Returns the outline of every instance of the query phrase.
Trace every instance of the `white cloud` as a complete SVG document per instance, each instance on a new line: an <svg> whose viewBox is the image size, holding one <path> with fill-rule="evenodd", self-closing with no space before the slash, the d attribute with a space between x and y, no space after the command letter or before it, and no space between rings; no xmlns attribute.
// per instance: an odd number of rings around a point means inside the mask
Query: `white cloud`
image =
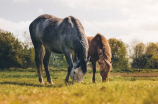
<svg viewBox="0 0 158 104"><path fill-rule="evenodd" d="M14 34L15 36L16 37L21 40L23 41L24 40L22 34L24 34L24 32L27 32L28 34L29 30L29 25L31 22L32 21L27 21L15 22L11 22L11 21L0 18L0 28L6 31L8 31Z"/></svg>
<svg viewBox="0 0 158 104"><path fill-rule="evenodd" d="M36 11L39 11L37 12L41 14L44 13L44 10L40 8Z"/></svg>
<svg viewBox="0 0 158 104"><path fill-rule="evenodd" d="M79 6L87 9L114 9L114 8L118 9L125 8L130 8L128 9L133 8L138 9L145 5L145 6L152 5L158 2L157 0L58 0L61 2L73 8L78 8Z"/></svg>
<svg viewBox="0 0 158 104"><path fill-rule="evenodd" d="M106 30L115 31L115 32L119 31L120 33L117 35L116 33L114 38L119 38L126 42L127 43L133 38L138 38L144 42L154 41L155 42L157 41L158 43L158 1L156 0L58 0L61 2L72 8L82 8L86 10L92 10L90 11L97 10L104 10L109 11L116 10L122 17L121 19L117 19L117 16L111 20L112 19L108 20L104 19L105 20L98 20L97 18L94 20L81 20L83 21L82 23L85 28L85 30L90 36L90 34L95 35L97 32L105 30L104 32L106 32ZM99 15L102 16L107 15L103 13L103 14ZM91 32L92 29L94 33ZM109 35L111 34L109 33L108 33ZM102 33L105 34L107 33Z"/></svg>
<svg viewBox="0 0 158 104"><path fill-rule="evenodd" d="M114 13L113 11L115 10L115 15L109 15L111 16L107 17L111 19L101 19L95 18L87 20L81 20L83 25L84 26L86 35L89 36L93 35L94 36L97 32L101 32L101 34L106 34L107 30L109 35L108 39L109 38L113 38L109 36L112 35L114 39L115 38L121 39L127 43L132 39L134 38L138 38L144 42L153 41L155 42L158 41L157 35L158 37L158 0L46 0L43 2L48 2L52 3L57 1L60 7L60 3L61 3L75 10L78 9L90 11L90 13L87 13L92 16L95 15L93 11L101 11L100 16L106 17L107 14L105 14L108 10L108 14L110 11L111 13L112 14ZM19 34L21 30L23 32L24 32L27 26L26 25L28 21L19 22L17 23L5 20L5 25L0 26L0 28L7 28L5 29L14 33ZM13 0L16 2L38 2L43 0ZM42 13L44 12L42 8L36 9L38 13ZM84 14L85 12L83 11L83 14L80 14L88 17L87 14ZM2 20L3 19L0 19L0 25ZM117 17L118 14L121 17ZM105 13L102 11L106 11ZM119 32L118 34L116 33Z"/></svg>
<svg viewBox="0 0 158 104"><path fill-rule="evenodd" d="M138 19L140 18L134 19L130 18L130 19L121 20L117 20L103 21L84 21L82 22L85 28L89 29L98 30L108 28L106 29L111 29L125 31L131 31L129 32L136 31L140 31L144 30L145 31L149 30L153 30L158 32L158 19L155 18L155 19L148 18L147 20L147 18L143 19Z"/></svg>
<svg viewBox="0 0 158 104"><path fill-rule="evenodd" d="M20 2L27 3L31 1L29 0L12 0L15 2Z"/></svg>
<svg viewBox="0 0 158 104"><path fill-rule="evenodd" d="M120 39L124 42L130 45L130 43L133 41L131 40L137 39L146 44L146 43L151 42L156 42L154 43L158 42L158 33L156 32L150 31L146 31L148 32L143 32L133 33L126 35L124 35L116 37L118 39Z"/></svg>
<svg viewBox="0 0 158 104"><path fill-rule="evenodd" d="M142 18L144 19L136 18L129 18L131 19L119 20L101 21L84 21L82 22L85 29L86 30L92 30L96 32L94 33L90 32L92 31L87 31L88 34L92 34L93 36L98 32L102 30L105 30L104 33L100 33L103 34L107 34L107 30L114 31L115 31L116 34L111 34L108 32L109 35L107 36L111 35L116 36L112 38L122 39L125 43L129 43L133 38L137 38L141 40L146 43L149 42L158 42L158 19L154 18ZM122 34L117 33L118 31ZM107 38L111 38L113 37L109 37Z"/></svg>

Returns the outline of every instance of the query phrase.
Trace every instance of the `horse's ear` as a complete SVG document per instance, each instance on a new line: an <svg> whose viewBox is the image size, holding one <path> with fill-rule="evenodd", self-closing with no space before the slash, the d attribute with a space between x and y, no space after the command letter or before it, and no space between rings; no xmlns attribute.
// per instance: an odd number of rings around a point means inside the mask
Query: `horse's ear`
<svg viewBox="0 0 158 104"><path fill-rule="evenodd" d="M90 62L90 58L91 58L90 56L86 61L87 64L88 62L89 60Z"/></svg>
<svg viewBox="0 0 158 104"><path fill-rule="evenodd" d="M80 60L74 68L79 68L77 67L81 66L81 62Z"/></svg>

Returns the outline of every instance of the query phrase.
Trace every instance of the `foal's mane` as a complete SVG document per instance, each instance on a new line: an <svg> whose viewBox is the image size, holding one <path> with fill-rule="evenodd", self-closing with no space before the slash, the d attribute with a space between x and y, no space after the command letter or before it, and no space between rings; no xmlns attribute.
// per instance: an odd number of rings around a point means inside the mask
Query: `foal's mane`
<svg viewBox="0 0 158 104"><path fill-rule="evenodd" d="M97 33L95 37L100 37L102 45L102 48L105 60L107 60L107 61L111 62L111 49L109 45L108 41L104 36L99 33Z"/></svg>

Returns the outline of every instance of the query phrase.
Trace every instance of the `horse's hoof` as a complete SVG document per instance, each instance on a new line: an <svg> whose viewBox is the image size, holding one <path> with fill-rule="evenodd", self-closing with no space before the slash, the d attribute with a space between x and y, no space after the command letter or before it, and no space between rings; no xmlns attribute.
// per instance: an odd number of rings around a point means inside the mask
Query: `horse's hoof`
<svg viewBox="0 0 158 104"><path fill-rule="evenodd" d="M44 84L43 78L39 78L39 82L42 84Z"/></svg>
<svg viewBox="0 0 158 104"><path fill-rule="evenodd" d="M67 81L65 81L65 85L68 86L69 84L69 82Z"/></svg>
<svg viewBox="0 0 158 104"><path fill-rule="evenodd" d="M55 84L52 82L48 82L53 85Z"/></svg>
<svg viewBox="0 0 158 104"><path fill-rule="evenodd" d="M69 85L68 82L65 82L65 85L68 86Z"/></svg>
<svg viewBox="0 0 158 104"><path fill-rule="evenodd" d="M92 81L92 83L96 83L96 81Z"/></svg>
<svg viewBox="0 0 158 104"><path fill-rule="evenodd" d="M82 80L80 83L84 83Z"/></svg>
<svg viewBox="0 0 158 104"><path fill-rule="evenodd" d="M47 82L51 83L49 84L54 84L52 81L51 77L50 79L47 79Z"/></svg>
<svg viewBox="0 0 158 104"><path fill-rule="evenodd" d="M68 79L65 79L65 83L68 83Z"/></svg>
<svg viewBox="0 0 158 104"><path fill-rule="evenodd" d="M96 81L92 79L92 83L96 83Z"/></svg>
<svg viewBox="0 0 158 104"><path fill-rule="evenodd" d="M102 82L109 82L109 80L102 80Z"/></svg>
<svg viewBox="0 0 158 104"><path fill-rule="evenodd" d="M39 83L44 84L45 84L43 81Z"/></svg>

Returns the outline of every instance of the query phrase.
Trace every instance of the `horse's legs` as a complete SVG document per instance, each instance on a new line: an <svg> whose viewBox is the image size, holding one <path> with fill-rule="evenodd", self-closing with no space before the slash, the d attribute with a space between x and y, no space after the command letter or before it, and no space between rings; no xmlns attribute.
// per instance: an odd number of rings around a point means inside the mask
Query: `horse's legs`
<svg viewBox="0 0 158 104"><path fill-rule="evenodd" d="M68 50L64 50L64 52L67 62L69 66L68 67L68 71L67 75L65 79L65 82L68 82L70 73L72 68L73 68L73 64L71 55L69 51Z"/></svg>
<svg viewBox="0 0 158 104"><path fill-rule="evenodd" d="M47 82L51 83L49 84L54 84L52 81L52 80L50 76L48 65L49 65L49 61L51 56L51 52L47 50L46 51L45 56L43 60L43 63L44 65L47 78Z"/></svg>
<svg viewBox="0 0 158 104"><path fill-rule="evenodd" d="M39 82L41 83L45 83L43 82L42 73L43 75L42 69L43 61L43 57L44 53L43 48L41 43L36 43L35 45L34 43L35 53L35 60L38 74L39 78Z"/></svg>
<svg viewBox="0 0 158 104"><path fill-rule="evenodd" d="M95 79L96 67L96 63L97 62L93 61L92 62L93 73L92 82L95 83Z"/></svg>

